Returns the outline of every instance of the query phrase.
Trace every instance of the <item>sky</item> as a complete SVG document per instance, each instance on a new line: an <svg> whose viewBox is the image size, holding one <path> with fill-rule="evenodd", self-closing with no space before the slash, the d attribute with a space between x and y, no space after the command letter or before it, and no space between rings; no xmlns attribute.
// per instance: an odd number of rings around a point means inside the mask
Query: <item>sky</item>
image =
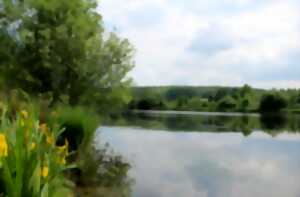
<svg viewBox="0 0 300 197"><path fill-rule="evenodd" d="M135 85L143 86L170 85L184 85L205 86L210 85L233 86L241 86L246 83L254 87L267 88L300 88L300 0L294 0L126 0L101 0L99 10L103 16L105 26L110 31L114 31L124 38L128 38L135 48L135 57L136 67L128 74L133 78Z"/></svg>

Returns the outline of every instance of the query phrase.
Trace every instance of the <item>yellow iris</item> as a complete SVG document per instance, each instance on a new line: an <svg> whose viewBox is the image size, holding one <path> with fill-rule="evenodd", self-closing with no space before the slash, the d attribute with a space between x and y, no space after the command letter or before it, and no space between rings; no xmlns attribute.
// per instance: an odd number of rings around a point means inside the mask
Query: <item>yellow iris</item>
<svg viewBox="0 0 300 197"><path fill-rule="evenodd" d="M50 145L52 145L54 143L54 139L52 135L51 134L47 134L46 138L46 142Z"/></svg>
<svg viewBox="0 0 300 197"><path fill-rule="evenodd" d="M58 163L64 165L66 164L66 157L68 154L68 148L69 144L67 140L66 138L65 141L65 145L56 147L58 148L59 155L62 157L58 159Z"/></svg>
<svg viewBox="0 0 300 197"><path fill-rule="evenodd" d="M61 146L58 146L58 149L60 153L62 153L67 154L68 152L68 148L69 144L67 139L65 139L65 145Z"/></svg>
<svg viewBox="0 0 300 197"><path fill-rule="evenodd" d="M64 155L63 157L58 159L58 163L64 165L66 164L66 159Z"/></svg>
<svg viewBox="0 0 300 197"><path fill-rule="evenodd" d="M24 110L22 110L21 113L21 115L23 119L27 119L28 117L28 112Z"/></svg>
<svg viewBox="0 0 300 197"><path fill-rule="evenodd" d="M45 178L48 176L49 172L49 168L47 166L43 166L45 167L42 167L41 172L42 177Z"/></svg>
<svg viewBox="0 0 300 197"><path fill-rule="evenodd" d="M36 148L36 144L37 143L33 142L32 141L30 149L31 151L35 149Z"/></svg>
<svg viewBox="0 0 300 197"><path fill-rule="evenodd" d="M8 155L8 147L6 139L6 136L4 134L0 134L0 157L7 157Z"/></svg>
<svg viewBox="0 0 300 197"><path fill-rule="evenodd" d="M54 143L54 139L53 135L49 130L46 124L44 123L45 124L41 124L40 127L41 130L44 135L46 135L46 142L51 145Z"/></svg>

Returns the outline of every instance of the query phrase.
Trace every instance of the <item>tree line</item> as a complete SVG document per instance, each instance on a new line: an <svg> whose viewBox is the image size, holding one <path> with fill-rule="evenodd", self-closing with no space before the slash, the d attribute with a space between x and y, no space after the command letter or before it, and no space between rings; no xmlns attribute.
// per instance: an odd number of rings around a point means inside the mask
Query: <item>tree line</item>
<svg viewBox="0 0 300 197"><path fill-rule="evenodd" d="M128 109L133 110L133 109L144 110L169 110L192 111L209 111L213 112L217 111L226 112L261 112L265 113L270 112L288 111L297 112L300 108L300 90L296 89L274 89L270 90L260 89L255 89L248 85L245 85L241 87L203 87L181 86L148 87L133 87L132 90L133 100L128 104Z"/></svg>

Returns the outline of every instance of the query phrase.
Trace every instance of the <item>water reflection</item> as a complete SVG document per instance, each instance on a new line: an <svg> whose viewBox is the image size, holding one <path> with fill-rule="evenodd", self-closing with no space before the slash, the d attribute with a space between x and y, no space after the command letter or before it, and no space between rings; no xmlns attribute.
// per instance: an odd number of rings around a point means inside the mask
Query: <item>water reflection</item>
<svg viewBox="0 0 300 197"><path fill-rule="evenodd" d="M130 160L133 167L129 175L135 178L136 183L133 187L133 197L180 197L184 196L191 197L254 197L252 196L261 197L269 196L276 197L300 197L300 168L299 164L300 136L298 135L284 133L279 135L275 138L260 132L253 132L247 139L240 134L236 133L224 133L220 134L206 133L191 133L155 131L134 128L114 127L102 127L98 137L104 140L111 142L115 149L119 151L122 155Z"/></svg>
<svg viewBox="0 0 300 197"><path fill-rule="evenodd" d="M131 191L131 187L134 182L132 178L128 177L128 172L130 168L130 165L122 156L115 153L112 148L110 148L108 142L102 146L92 148L83 155L84 159L81 161L85 163L78 164L81 166L80 171L79 168L72 169L69 174L72 181L76 184L77 196L80 197L128 197L132 196Z"/></svg>
<svg viewBox="0 0 300 197"><path fill-rule="evenodd" d="M135 184L131 184L132 191L131 196L136 197L225 197L263 197L267 196L278 197L300 197L300 156L299 118L295 116L286 117L270 116L192 116L170 114L166 115L150 114L136 114L122 118L114 119L115 126L100 127L96 137L97 146L102 147L104 142L109 142L115 151L119 153L130 162L131 168L128 176L134 178Z"/></svg>
<svg viewBox="0 0 300 197"><path fill-rule="evenodd" d="M205 114L201 113L199 114L189 113L185 114L167 113L139 113L131 113L111 119L106 122L106 125L131 126L141 127L146 129L159 130L182 131L188 132L193 131L199 132L203 131L216 132L242 132L245 136L250 135L253 131L260 130L273 136L283 131L294 133L300 132L300 115L277 114L275 115L270 114L264 115L253 115L255 114L247 115L235 114L229 115L225 113L209 114L211 113Z"/></svg>

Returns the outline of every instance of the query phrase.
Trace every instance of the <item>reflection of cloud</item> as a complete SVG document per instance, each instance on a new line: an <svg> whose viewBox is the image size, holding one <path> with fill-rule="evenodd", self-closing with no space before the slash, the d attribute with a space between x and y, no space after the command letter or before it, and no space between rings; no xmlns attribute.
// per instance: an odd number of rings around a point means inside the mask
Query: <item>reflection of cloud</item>
<svg viewBox="0 0 300 197"><path fill-rule="evenodd" d="M234 197L270 196L279 197L283 196L290 197L298 197L300 193L300 188L298 184L300 180L300 159L299 157L300 139L293 141L281 140L290 136L297 136L285 134L277 139L256 132L248 138L244 138L241 134L232 133L222 134L198 133L176 133L127 128L110 127L103 127L97 137L103 141L108 141L113 147L117 151L133 163L133 168L131 172L136 181L134 189L135 196L182 197L180 196L195 197L223 197L221 196Z"/></svg>

